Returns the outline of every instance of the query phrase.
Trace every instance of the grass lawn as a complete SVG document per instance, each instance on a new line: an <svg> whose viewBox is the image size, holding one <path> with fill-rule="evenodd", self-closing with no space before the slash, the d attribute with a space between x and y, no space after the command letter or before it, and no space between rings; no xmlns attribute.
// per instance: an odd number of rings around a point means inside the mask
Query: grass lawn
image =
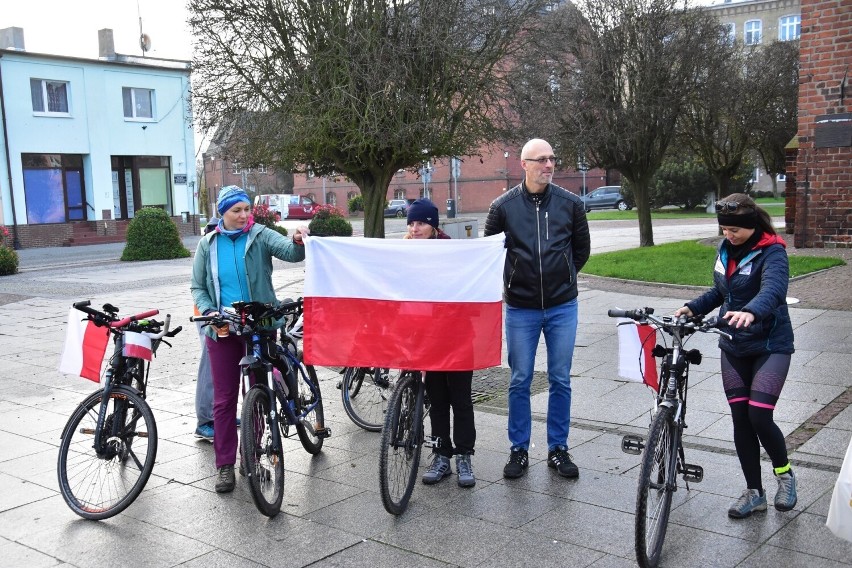
<svg viewBox="0 0 852 568"><path fill-rule="evenodd" d="M695 209L688 211L676 208L652 211L652 219L709 218L716 217L715 213L708 213L702 208ZM636 208L628 211L606 210L595 210L587 214L588 220L626 220L637 219L638 216ZM785 203L783 198L776 199L772 198L758 198L756 201L760 207L764 209L773 217L783 217L785 210Z"/></svg>
<svg viewBox="0 0 852 568"><path fill-rule="evenodd" d="M592 255L581 272L587 274L639 281L701 286L713 286L713 267L716 256L716 248L693 241L681 241L650 247L645 247ZM789 256L791 277L798 276L845 263L842 259L827 257L801 256Z"/></svg>

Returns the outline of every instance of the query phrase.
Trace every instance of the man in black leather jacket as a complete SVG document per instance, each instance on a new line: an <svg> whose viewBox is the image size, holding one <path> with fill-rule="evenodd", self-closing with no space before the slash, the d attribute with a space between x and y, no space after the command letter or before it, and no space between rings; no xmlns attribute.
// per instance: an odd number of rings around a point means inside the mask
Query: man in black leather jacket
<svg viewBox="0 0 852 568"><path fill-rule="evenodd" d="M590 234L582 200L568 191L551 183L556 162L551 145L543 139L532 139L525 144L521 153L521 164L526 173L524 181L495 200L491 205L485 224L485 236L505 232L507 251L504 275L505 328L511 378L509 388L508 436L511 446L509 459L504 469L504 478L520 478L527 469L531 430L530 390L539 340L543 331L547 348L548 379L550 386L547 417L548 465L561 475L572 479L580 474L568 451L571 399L570 374L578 320L577 275L590 256Z"/></svg>

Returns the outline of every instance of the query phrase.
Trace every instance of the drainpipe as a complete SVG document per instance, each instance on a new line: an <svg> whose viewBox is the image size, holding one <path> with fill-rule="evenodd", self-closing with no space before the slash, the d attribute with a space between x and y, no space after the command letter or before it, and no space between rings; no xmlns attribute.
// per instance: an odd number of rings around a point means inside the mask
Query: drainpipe
<svg viewBox="0 0 852 568"><path fill-rule="evenodd" d="M12 211L13 249L20 249L21 247L17 231L16 210L14 198L14 191L12 183L12 178L9 145L5 107L5 102L3 90L2 71L2 67L0 67L0 118L3 124L3 136L5 151L5 156L8 176L8 180L10 195L10 206ZM4 55L0 52L0 59Z"/></svg>

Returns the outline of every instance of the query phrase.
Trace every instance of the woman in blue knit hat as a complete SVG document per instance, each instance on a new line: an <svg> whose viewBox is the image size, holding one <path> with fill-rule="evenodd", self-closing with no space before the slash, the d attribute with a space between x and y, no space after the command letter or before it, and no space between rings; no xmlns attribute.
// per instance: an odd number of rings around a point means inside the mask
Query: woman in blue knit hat
<svg viewBox="0 0 852 568"><path fill-rule="evenodd" d="M450 461L455 454L459 487L473 487L475 482L471 459L473 454L476 435L472 397L472 371L427 371L425 378L426 390L431 404L430 417L433 437L440 440L439 446L434 450L432 462L422 477L423 484L435 484L452 474ZM408 232L404 239L450 239L439 227L438 208L429 199L418 199L409 207L407 216ZM453 416L452 438L450 415L451 408Z"/></svg>
<svg viewBox="0 0 852 568"><path fill-rule="evenodd" d="M226 186L221 189L217 201L217 208L220 218L217 227L200 240L194 257L191 290L195 304L203 315L217 314L237 301L255 301L267 303L277 303L272 282L272 257L291 262L302 262L305 257L303 238L310 231L304 226L296 228L291 240L262 225L254 223L249 196L238 186ZM244 354L244 340L236 335L219 336L209 325L206 329L206 340L213 376L213 417L215 436L213 442L218 474L215 489L221 493L233 491L235 484L234 468L238 442L236 416L240 385L240 360Z"/></svg>

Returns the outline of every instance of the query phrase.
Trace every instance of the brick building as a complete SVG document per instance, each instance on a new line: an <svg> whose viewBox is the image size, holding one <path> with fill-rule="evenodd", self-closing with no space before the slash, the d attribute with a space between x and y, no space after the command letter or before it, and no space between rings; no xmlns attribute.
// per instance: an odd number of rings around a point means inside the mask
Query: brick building
<svg viewBox="0 0 852 568"><path fill-rule="evenodd" d="M795 198L788 200L788 217L793 219L792 231L795 247L824 248L852 248L852 107L852 93L850 71L852 64L852 7L849 0L801 0L802 19L800 65L798 150L795 154L795 170L788 173L788 187L795 187Z"/></svg>

